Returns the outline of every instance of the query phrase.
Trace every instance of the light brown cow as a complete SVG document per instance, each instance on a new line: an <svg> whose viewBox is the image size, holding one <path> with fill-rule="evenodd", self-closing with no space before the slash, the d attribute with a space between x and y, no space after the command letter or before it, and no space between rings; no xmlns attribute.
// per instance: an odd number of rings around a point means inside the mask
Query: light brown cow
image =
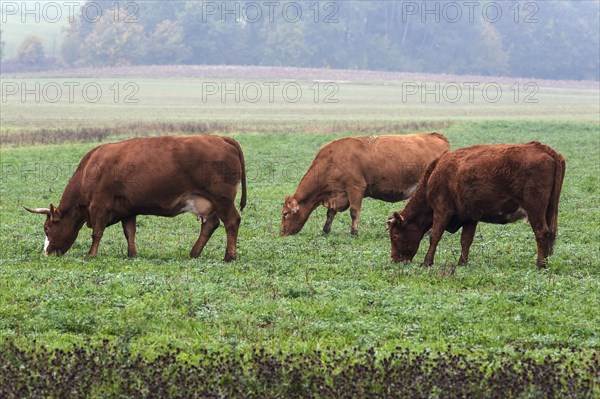
<svg viewBox="0 0 600 399"><path fill-rule="evenodd" d="M535 235L538 250L537 267L546 267L546 258L552 254L553 246L557 233L558 206L565 170L565 159L550 147L537 141L525 144L478 145L446 153L428 167L416 192L401 212L395 212L388 222L391 245L391 256L394 262L410 262L414 256L425 233L431 229L430 244L423 265L428 267L433 263L436 247L445 230L453 233L462 227L461 242L462 251L458 264L466 264L478 222L505 224L527 217Z"/></svg>
<svg viewBox="0 0 600 399"><path fill-rule="evenodd" d="M234 203L240 179L242 184L241 210L246 204L246 177L244 155L238 142L230 137L206 136L194 136L142 138L102 145L93 149L84 156L64 191L58 207L32 209L26 208L30 212L47 215L44 229L46 236L45 253L61 255L67 252L72 245L84 223L93 230L91 247L88 256L95 256L104 231L107 226L121 222L128 245L128 257L135 257L137 253L135 243L136 215L154 215L172 217L184 212L194 213L202 223L200 235L190 253L191 257L198 257L211 236L222 220L227 234L227 246L224 261L235 260L240 215L235 208Z"/></svg>
<svg viewBox="0 0 600 399"><path fill-rule="evenodd" d="M300 183L294 195L285 197L282 213L281 235L290 235L298 233L302 228L312 212L320 205L327 207L327 219L322 231L329 234L335 214L349 209L352 221L350 234L357 235L363 197L368 197L390 202L396 202L410 197L416 188L419 179L428 164L450 148L448 140L438 132L429 134L398 135L340 138L329 143L320 149Z"/></svg>

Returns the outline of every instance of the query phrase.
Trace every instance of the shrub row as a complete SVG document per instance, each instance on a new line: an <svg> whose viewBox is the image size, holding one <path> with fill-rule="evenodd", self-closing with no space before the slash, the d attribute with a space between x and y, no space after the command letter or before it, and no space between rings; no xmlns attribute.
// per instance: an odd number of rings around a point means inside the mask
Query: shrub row
<svg viewBox="0 0 600 399"><path fill-rule="evenodd" d="M352 132L356 134L390 134L396 132L438 130L446 128L451 124L447 121L421 121L368 123L342 122L321 123L311 126L289 122L268 124L238 123L207 121L205 122L138 122L121 125L117 127L107 127L41 128L15 132L7 131L0 134L0 145L6 145L25 146L39 144L56 144L72 142L93 142L102 141L108 138L126 136L130 138L157 135L190 134L240 133L251 131L262 133L279 133L283 132L292 133L343 133Z"/></svg>
<svg viewBox="0 0 600 399"><path fill-rule="evenodd" d="M35 344L29 349L21 349L9 340L0 345L0 398L81 398L85 397L140 398L388 398L585 398L600 397L599 351L560 353L537 361L523 351L512 354L503 353L478 357L471 354L458 354L450 348L439 353L417 352L399 348L385 356L376 355L374 350L335 351L329 350L307 354L271 354L262 349L239 352L202 350L194 354L194 361L176 349L166 349L163 354L153 359L147 359L109 341L94 345L74 346L69 350L50 350Z"/></svg>

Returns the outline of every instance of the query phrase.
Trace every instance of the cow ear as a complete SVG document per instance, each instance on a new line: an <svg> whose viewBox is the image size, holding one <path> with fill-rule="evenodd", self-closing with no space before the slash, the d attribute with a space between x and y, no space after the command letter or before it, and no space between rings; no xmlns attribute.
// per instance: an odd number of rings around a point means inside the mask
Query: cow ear
<svg viewBox="0 0 600 399"><path fill-rule="evenodd" d="M400 225L404 224L405 220L404 216L400 213L402 212L394 212L393 217L394 223L396 223Z"/></svg>
<svg viewBox="0 0 600 399"><path fill-rule="evenodd" d="M58 222L60 219L60 212L57 208L52 205L54 204L50 204L50 220L53 222Z"/></svg>
<svg viewBox="0 0 600 399"><path fill-rule="evenodd" d="M297 213L299 210L299 205L296 199L295 198L291 198L290 201L290 209L293 214Z"/></svg>

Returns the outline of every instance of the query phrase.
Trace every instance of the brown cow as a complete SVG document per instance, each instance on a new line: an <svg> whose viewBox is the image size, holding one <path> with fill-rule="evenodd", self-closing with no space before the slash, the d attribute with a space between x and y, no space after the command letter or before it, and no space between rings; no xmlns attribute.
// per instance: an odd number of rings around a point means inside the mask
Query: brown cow
<svg viewBox="0 0 600 399"><path fill-rule="evenodd" d="M410 262L414 256L425 233L431 229L430 245L423 264L426 268L433 263L436 247L444 231L454 233L462 227L461 242L462 252L458 264L466 264L478 222L505 224L527 217L535 234L538 250L537 267L542 268L546 266L546 259L552 252L557 232L557 220L559 199L565 171L565 159L550 147L537 141L525 144L478 145L446 153L428 166L416 192L401 212L397 212L388 220L392 259L396 262Z"/></svg>
<svg viewBox="0 0 600 399"><path fill-rule="evenodd" d="M390 202L396 202L410 197L416 187L420 177L428 164L450 148L448 140L438 132L429 134L393 135L374 137L348 137L334 140L320 149L300 183L294 195L285 197L282 213L281 235L291 235L299 232L312 212L320 205L327 207L327 219L322 231L329 234L335 214L349 209L352 221L351 234L356 236L363 197L368 197Z"/></svg>
<svg viewBox="0 0 600 399"><path fill-rule="evenodd" d="M58 207L32 209L26 208L29 212L47 214L44 230L46 235L45 253L63 255L71 247L84 223L93 230L91 247L88 256L96 256L102 234L107 226L121 222L128 245L128 257L136 257L135 232L137 215L154 215L172 217L184 212L194 213L202 223L200 235L190 254L194 258L199 256L208 240L219 225L219 220L223 221L227 235L227 246L224 261L235 260L237 238L240 216L233 203L241 179L242 193L240 209L244 208L246 201L246 177L244 155L238 142L232 138L213 136L190 136L185 137L167 137L141 138L98 146L84 156L64 191Z"/></svg>

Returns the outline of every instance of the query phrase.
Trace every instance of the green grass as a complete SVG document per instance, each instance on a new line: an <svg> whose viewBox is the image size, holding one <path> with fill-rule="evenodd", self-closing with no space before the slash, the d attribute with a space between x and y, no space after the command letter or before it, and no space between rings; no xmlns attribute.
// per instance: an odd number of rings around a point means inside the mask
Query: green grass
<svg viewBox="0 0 600 399"><path fill-rule="evenodd" d="M492 116L488 120L458 121L444 130L454 149L477 143L544 141L566 157L567 169L560 206L558 240L547 270L535 269L535 242L530 226L524 221L504 226L479 224L468 265L450 273L457 261L460 247L458 234L443 236L433 268L424 270L416 263L406 266L391 263L385 218L405 203L391 204L365 199L358 238L349 237L349 213L338 214L328 237L320 232L326 216L323 208L316 211L298 236L281 238L278 234L283 195L292 193L318 148L339 135L313 134L235 134L246 152L250 203L243 213L236 263L221 263L226 243L223 228L218 229L199 260L188 259L188 253L199 233L199 224L191 214L172 218L138 217L138 259L126 260L126 242L119 225L107 228L97 259L88 259L85 255L91 242L89 229L83 228L73 248L62 258L42 256L43 217L29 214L18 207L56 204L73 169L83 155L98 143L53 145L1 149L2 176L0 214L0 339L10 338L25 346L34 339L53 348L109 338L150 356L160 353L168 343L183 349L187 357L199 348L246 350L258 346L286 352L310 352L327 347L341 349L374 347L386 353L398 345L415 349L444 349L450 343L456 351L472 350L480 354L525 348L540 356L564 348L598 351L600 344L600 265L599 126L595 123L577 122L568 117L563 122L515 121ZM424 243L414 260L421 262L426 248Z"/></svg>

